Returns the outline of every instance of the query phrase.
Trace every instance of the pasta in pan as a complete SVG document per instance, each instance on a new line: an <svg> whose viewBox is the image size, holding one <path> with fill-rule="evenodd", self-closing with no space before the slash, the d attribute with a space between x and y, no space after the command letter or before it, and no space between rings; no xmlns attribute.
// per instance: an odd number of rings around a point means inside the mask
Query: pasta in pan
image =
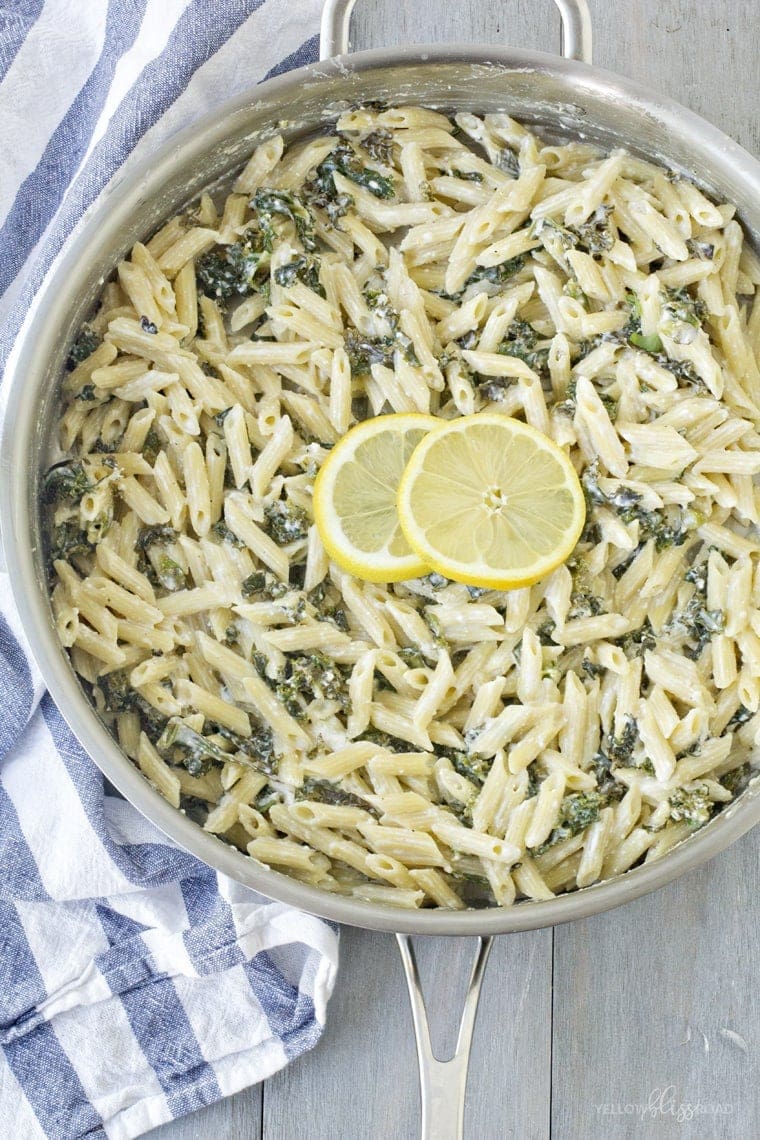
<svg viewBox="0 0 760 1140"><path fill-rule="evenodd" d="M752 776L760 718L760 588L757 475L760 470L760 267L728 205L711 203L691 181L620 151L606 156L583 144L549 145L505 115L446 115L416 106L346 111L332 134L287 148L279 136L260 144L224 199L205 195L122 261L70 353L60 430L64 459L47 473L54 624L75 668L124 750L169 802L257 860L322 888L405 907L504 904L584 887L663 854L733 799ZM313 478L329 450L355 421L393 410L452 418L485 410L524 419L566 449L586 488L587 525L570 560L534 586L498 593L451 582L436 574L390 585L362 582L329 561L312 518Z"/></svg>

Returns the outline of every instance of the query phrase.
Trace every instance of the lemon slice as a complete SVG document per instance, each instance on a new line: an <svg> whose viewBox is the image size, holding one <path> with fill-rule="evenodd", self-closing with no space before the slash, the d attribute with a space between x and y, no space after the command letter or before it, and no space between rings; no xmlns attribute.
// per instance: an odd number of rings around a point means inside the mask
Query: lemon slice
<svg viewBox="0 0 760 1140"><path fill-rule="evenodd" d="M410 455L423 437L441 421L432 416L411 413L386 415L364 421L351 429L331 451L316 477L313 502L315 521L325 549L330 557L347 571L366 580L381 582L399 581L427 573L429 569L411 549L400 528L396 507L398 485Z"/></svg>
<svg viewBox="0 0 760 1140"><path fill-rule="evenodd" d="M508 589L528 585L545 576L570 555L584 526L585 504L580 482L566 454L551 440L524 423L499 414L482 413L445 422L423 438L413 452L399 485L398 512L402 530L414 552L432 568L452 580L498 589Z"/></svg>

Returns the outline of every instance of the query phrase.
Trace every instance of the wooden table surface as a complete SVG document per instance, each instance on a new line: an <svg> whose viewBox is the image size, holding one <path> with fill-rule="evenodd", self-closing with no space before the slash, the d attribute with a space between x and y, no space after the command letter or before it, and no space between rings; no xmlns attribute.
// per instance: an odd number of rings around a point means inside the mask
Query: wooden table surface
<svg viewBox="0 0 760 1140"><path fill-rule="evenodd" d="M760 914L757 880L760 829L708 864L653 895L606 914L570 925L496 939L484 985L472 1053L465 1125L466 1140L542 1140L550 1136L565 1140L666 1137L750 1140L760 1134L760 1002L755 955ZM399 956L393 937L346 928L342 934L340 971L323 1038L315 1049L267 1082L149 1134L152 1140L412 1140L419 1133L419 1101L411 1020ZM591 0L597 65L634 78L696 110L760 156L758 49L760 22L759 0ZM352 29L356 48L430 41L478 41L557 51L559 26L550 0L360 0ZM470 940L427 939L417 946L441 1055L447 1055L474 946Z"/></svg>

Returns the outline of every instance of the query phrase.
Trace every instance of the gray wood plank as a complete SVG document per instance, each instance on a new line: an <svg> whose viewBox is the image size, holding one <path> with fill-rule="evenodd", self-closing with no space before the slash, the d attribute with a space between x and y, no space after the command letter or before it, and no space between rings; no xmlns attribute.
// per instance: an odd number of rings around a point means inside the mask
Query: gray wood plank
<svg viewBox="0 0 760 1140"><path fill-rule="evenodd" d="M481 0L463 0L454 4L446 0L432 0L424 4L414 0L358 0L352 22L351 43L357 50L370 47L389 47L402 44L444 42L501 44L546 51L556 51L559 47L559 18L553 3L548 0L503 0L484 4Z"/></svg>
<svg viewBox="0 0 760 1140"><path fill-rule="evenodd" d="M752 833L727 852L659 892L613 912L555 930L552 1135L560 1140L605 1140L677 1135L680 1140L724 1140L757 1136L760 1131L760 996L757 985L756 934L759 911L756 883L760 837Z"/></svg>
<svg viewBox="0 0 760 1140"><path fill-rule="evenodd" d="M413 1140L419 1133L419 1095L411 1019L401 963L393 937L345 928L342 937L342 961L338 984L329 1008L326 1035L315 1049L266 1083L264 1101L264 1137L273 1140ZM504 1140L512 1136L525 1140L544 1140L548 1135L551 993L551 932L542 931L497 939L489 962L475 1031L466 1106L465 1135L470 1140ZM475 948L474 940L417 939L416 949L427 998L436 1052L444 1058L452 1051L465 986Z"/></svg>
<svg viewBox="0 0 760 1140"><path fill-rule="evenodd" d="M596 65L629 76L691 108L721 128L754 153L760 153L760 118L757 113L757 69L758 5L750 0L663 0L592 0Z"/></svg>

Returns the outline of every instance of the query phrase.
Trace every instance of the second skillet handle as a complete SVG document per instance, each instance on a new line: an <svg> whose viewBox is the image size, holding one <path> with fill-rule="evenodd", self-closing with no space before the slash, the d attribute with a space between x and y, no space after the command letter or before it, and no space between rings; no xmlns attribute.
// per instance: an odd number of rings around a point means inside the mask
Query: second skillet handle
<svg viewBox="0 0 760 1140"><path fill-rule="evenodd" d="M409 935L396 934L404 967L412 1010L420 1077L421 1103L421 1140L462 1140L468 1064L476 1013L484 974L493 939L489 937L480 937L467 991L454 1055L447 1061L438 1060L433 1052L422 990L412 941Z"/></svg>
<svg viewBox="0 0 760 1140"><path fill-rule="evenodd" d="M591 18L587 0L553 0L560 12L562 33L561 54L566 58L579 60L588 64L592 64L592 37ZM324 60L349 53L349 22L356 0L325 0L322 16L320 36L320 59Z"/></svg>

